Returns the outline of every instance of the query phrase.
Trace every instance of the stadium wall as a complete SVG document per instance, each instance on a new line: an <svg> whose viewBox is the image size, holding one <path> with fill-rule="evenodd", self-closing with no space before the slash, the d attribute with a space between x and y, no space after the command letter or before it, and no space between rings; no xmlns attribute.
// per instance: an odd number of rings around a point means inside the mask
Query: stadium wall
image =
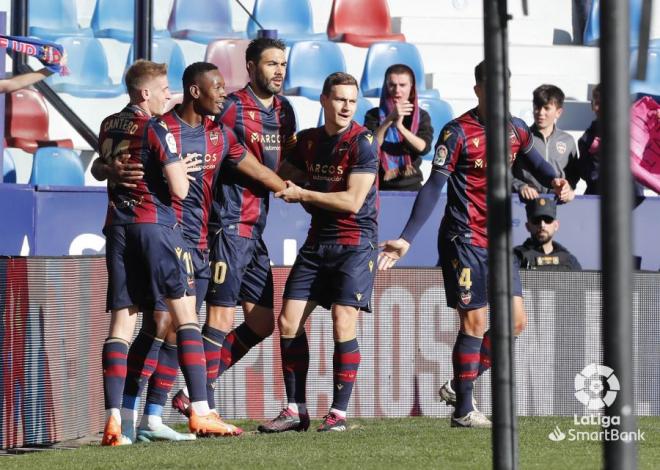
<svg viewBox="0 0 660 470"><path fill-rule="evenodd" d="M106 241L101 231L105 218L107 199L105 188L74 188L0 184L0 211L3 228L0 232L0 256L51 256L104 254ZM596 196L580 196L574 201L557 209L561 227L555 239L576 255L584 269L600 269L600 199ZM271 199L269 219L264 235L273 262L277 265L291 265L306 236L309 225L309 215L297 204L288 204L278 199ZM660 229L660 198L651 197L644 200L633 210L634 254L642 258L641 269L656 271L660 268L660 245L656 239ZM411 192L380 192L379 232L380 240L398 237L412 208L416 194ZM420 231L406 258L398 265L407 267L422 266L435 266L437 261L436 248L437 231L446 203L446 196L442 195L427 224ZM515 198L512 205L512 228L514 244L522 243L529 235L525 227L525 206Z"/></svg>
<svg viewBox="0 0 660 470"><path fill-rule="evenodd" d="M110 317L104 312L106 281L104 257L26 258L0 258L0 448L41 445L96 434L102 430L104 413L100 353ZM362 360L349 414L362 417L449 416L451 409L440 402L436 391L451 375L451 351L458 325L456 314L446 306L439 269L400 269L378 274L372 302L374 313L360 315L359 336ZM600 274L593 272L569 273L522 272L529 321L528 328L516 343L517 400L519 414L535 416L585 414L588 410L574 398L574 376L589 364L602 361ZM262 418L275 416L285 401L280 369L279 342L271 336L223 376L216 390L218 407L225 418ZM656 391L660 376L655 359L660 356L660 323L657 318L660 301L660 273L636 273L634 280L634 345L635 413L660 416L660 398ZM317 417L326 413L332 394L332 330L329 312L318 308L307 323L311 357L307 396L312 414ZM491 413L489 371L477 382L476 395L481 410ZM289 268L274 268L277 312L281 304L281 294ZM182 418L169 409L164 417L166 421L178 421ZM176 388L183 383L180 376Z"/></svg>

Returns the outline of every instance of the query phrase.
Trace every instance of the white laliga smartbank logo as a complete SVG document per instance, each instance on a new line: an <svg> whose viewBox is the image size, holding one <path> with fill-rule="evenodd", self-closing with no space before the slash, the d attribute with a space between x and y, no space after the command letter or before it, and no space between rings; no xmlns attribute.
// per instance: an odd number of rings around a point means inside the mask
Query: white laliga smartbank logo
<svg viewBox="0 0 660 470"><path fill-rule="evenodd" d="M590 410L597 410L611 406L615 400L620 387L618 379L611 368L603 365L592 363L587 366L575 376L575 397Z"/></svg>
<svg viewBox="0 0 660 470"><path fill-rule="evenodd" d="M621 423L621 417L596 414L589 414L581 416L574 414L572 424L576 427L569 428L564 432L557 425L547 437L554 442L569 441L645 441L645 433L638 429L632 432L621 431L618 427ZM620 390L620 384L612 368L593 363L587 366L575 376L574 383L576 399L590 410L595 411L601 410L612 405L616 399L617 395ZM590 426L584 430L580 430L579 426ZM592 430L595 425L598 430Z"/></svg>

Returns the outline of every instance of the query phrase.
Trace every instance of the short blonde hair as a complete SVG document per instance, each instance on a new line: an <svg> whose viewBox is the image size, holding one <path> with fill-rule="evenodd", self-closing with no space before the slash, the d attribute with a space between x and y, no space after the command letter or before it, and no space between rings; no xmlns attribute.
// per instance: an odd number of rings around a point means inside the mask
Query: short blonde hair
<svg viewBox="0 0 660 470"><path fill-rule="evenodd" d="M167 75L167 63L156 63L148 60L138 59L127 69L124 79L128 94L132 97L141 90L145 82L154 78Z"/></svg>

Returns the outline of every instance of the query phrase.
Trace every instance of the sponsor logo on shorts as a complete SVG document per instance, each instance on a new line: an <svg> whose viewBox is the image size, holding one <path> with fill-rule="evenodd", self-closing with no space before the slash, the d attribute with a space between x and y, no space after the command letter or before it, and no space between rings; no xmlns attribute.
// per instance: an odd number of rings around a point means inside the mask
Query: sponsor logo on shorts
<svg viewBox="0 0 660 470"><path fill-rule="evenodd" d="M373 267L374 265L373 260L370 260L368 264L369 268L370 273L371 272L373 271Z"/></svg>
<svg viewBox="0 0 660 470"><path fill-rule="evenodd" d="M360 292L356 292L355 295L356 299L359 301L361 300L362 296L362 295Z"/></svg>

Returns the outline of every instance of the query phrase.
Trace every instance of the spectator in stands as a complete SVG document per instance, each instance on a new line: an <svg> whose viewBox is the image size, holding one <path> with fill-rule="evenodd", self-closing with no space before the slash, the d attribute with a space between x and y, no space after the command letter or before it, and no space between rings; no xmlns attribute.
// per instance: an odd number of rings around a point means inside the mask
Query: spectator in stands
<svg viewBox="0 0 660 470"><path fill-rule="evenodd" d="M428 152L432 144L433 130L429 114L418 106L415 75L411 68L402 64L395 64L386 69L379 106L368 111L365 116L365 126L375 134L380 147L379 190L418 191L421 187L423 177L420 168L422 155Z"/></svg>
<svg viewBox="0 0 660 470"><path fill-rule="evenodd" d="M19 89L30 86L46 78L54 73L54 72L45 67L37 71L17 75L7 79L0 79L0 93L10 93Z"/></svg>
<svg viewBox="0 0 660 470"><path fill-rule="evenodd" d="M558 128L556 124L563 112L564 94L560 88L554 85L544 84L535 89L533 93L533 103L534 123L530 128L533 135L534 147L555 169L560 177L567 179L573 191L579 179L578 154L575 141L570 134ZM513 166L513 190L519 193L522 200L530 201L536 199L542 193L551 193L553 189L544 186L532 175L527 161L523 159L517 159Z"/></svg>
<svg viewBox="0 0 660 470"><path fill-rule="evenodd" d="M582 270L581 266L577 259L564 247L555 241L553 241L553 237L559 228L559 221L556 217L556 204L554 200L545 198L538 198L527 203L526 209L527 217L526 227L531 236L521 245L514 248L514 253L522 269L543 270Z"/></svg>
<svg viewBox="0 0 660 470"><path fill-rule="evenodd" d="M600 182L600 162L601 132L600 128L601 112L600 104L601 102L601 86L599 83L592 91L592 95L591 106L596 118L591 124L578 141L578 147L580 156L579 160L580 176L588 183L584 194L591 195L598 195L601 193ZM643 188L638 182L633 183L634 194L638 204L643 196Z"/></svg>

